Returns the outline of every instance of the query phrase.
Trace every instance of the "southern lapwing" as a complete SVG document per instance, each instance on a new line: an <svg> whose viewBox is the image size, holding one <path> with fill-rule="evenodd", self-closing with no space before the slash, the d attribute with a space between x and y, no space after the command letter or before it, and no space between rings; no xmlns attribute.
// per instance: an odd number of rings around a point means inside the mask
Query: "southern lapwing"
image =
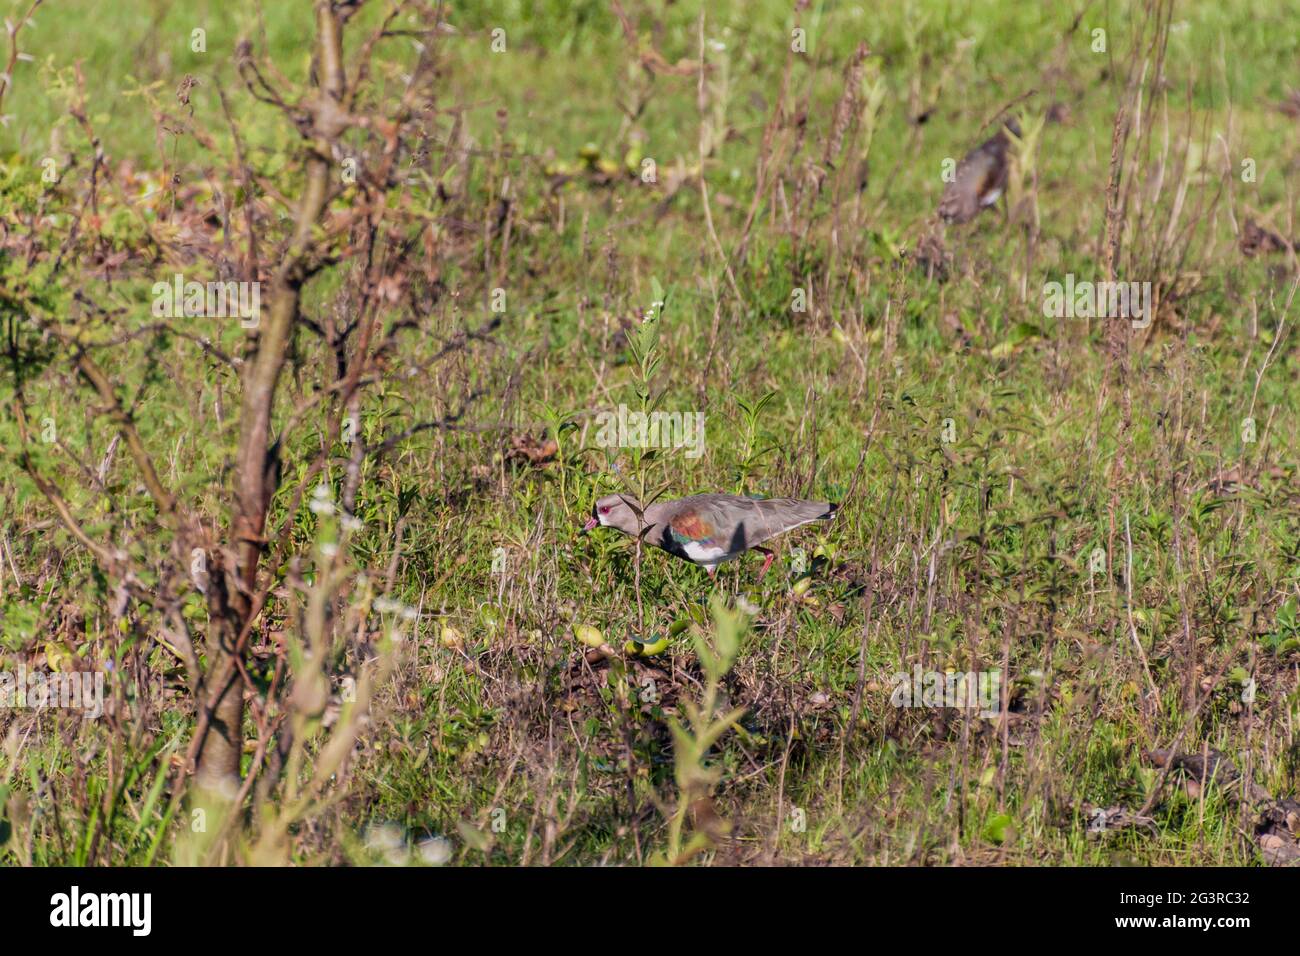
<svg viewBox="0 0 1300 956"><path fill-rule="evenodd" d="M1247 218L1239 237L1239 249L1247 258L1263 254L1267 255L1292 251L1294 245L1282 236L1262 226L1252 218Z"/></svg>
<svg viewBox="0 0 1300 956"><path fill-rule="evenodd" d="M947 223L962 224L974 219L982 210L996 203L1006 189L1009 169L1008 152L1011 142L1008 131L1019 138L1022 132L1015 119L1008 119L998 133L967 154L957 166L953 180L946 187L938 208L939 216Z"/></svg>
<svg viewBox="0 0 1300 956"><path fill-rule="evenodd" d="M760 546L763 542L810 522L832 519L839 505L791 498L757 499L727 494L705 493L680 499L653 503L643 510L635 498L624 494L610 494L599 499L583 529L584 533L598 526L611 527L634 537L646 528L645 542L677 557L703 567L713 578L718 564L737 558L747 551L755 550L766 555L759 578L766 573L775 557L775 552Z"/></svg>

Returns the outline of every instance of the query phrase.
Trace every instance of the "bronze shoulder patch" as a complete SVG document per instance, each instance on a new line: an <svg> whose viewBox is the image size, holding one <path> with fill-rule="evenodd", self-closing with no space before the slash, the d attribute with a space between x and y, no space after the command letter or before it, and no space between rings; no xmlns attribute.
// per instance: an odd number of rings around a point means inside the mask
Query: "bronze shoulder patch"
<svg viewBox="0 0 1300 956"><path fill-rule="evenodd" d="M670 527L676 536L694 541L700 541L712 537L714 530L710 523L700 516L698 512L693 511L679 514L670 521Z"/></svg>

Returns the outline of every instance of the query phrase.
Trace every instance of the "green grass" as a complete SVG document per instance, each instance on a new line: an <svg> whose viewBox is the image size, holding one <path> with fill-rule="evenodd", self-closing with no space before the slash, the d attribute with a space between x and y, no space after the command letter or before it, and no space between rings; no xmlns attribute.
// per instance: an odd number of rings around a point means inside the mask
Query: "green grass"
<svg viewBox="0 0 1300 956"><path fill-rule="evenodd" d="M763 193L745 258L736 255L794 24L787 3L710 3L703 30L712 47L706 96L730 134L704 165L716 231L742 295L737 300L710 236L697 178L667 195L673 174L699 167L696 77L649 75L637 65L607 4L522 1L454 9L441 48L442 113L429 121L439 143L474 154L445 179L472 212L465 257L448 263L442 280L457 299L434 306L446 332L482 323L491 288L508 293L502 330L423 377L367 393L358 430L369 438L451 412L474 390L464 430L421 432L362 475L353 565L383 579L401 534L392 597L425 610L353 753L340 799L292 834L292 858L309 864L368 860L365 828L380 821L453 839L458 863L645 863L664 851L676 787L671 723L702 680L695 647L682 634L664 657L585 664L572 626L593 625L617 648L640 627L632 541L606 532L576 536L593 500L641 470L672 497L709 489L843 501L837 521L790 536L814 560L811 588L795 595L786 558L759 584L756 558L723 568L717 588L758 608L723 691L745 714L711 753L716 813L732 826L696 862L1252 865L1259 857L1237 800L1220 786L1195 799L1171 784L1153 804L1153 826L1090 836L1086 807L1143 807L1156 778L1142 751L1167 745L1188 724L1183 750L1221 749L1276 797L1294 795L1299 758L1295 653L1268 646L1300 568L1294 311L1254 400L1257 442L1240 436L1291 280L1239 255L1228 211L1263 210L1285 232L1298 125L1279 111L1300 41L1279 12L1240 2L1179 4L1158 99L1176 156L1186 130L1213 149L1187 203L1219 189L1222 134L1234 168L1251 156L1259 170L1207 215L1191 263L1200 284L1133 347L1126 392L1132 420L1122 443L1122 387L1108 364L1105 323L1044 318L1038 289L1067 272L1099 279L1112 128L1136 14L1128 3L1092 7L1069 38L1069 8L1000 2L810 5L807 55L792 58L788 109L772 148L785 199ZM142 84L174 112L173 89L192 72L195 121L230 149L216 86L230 95L251 150L270 162L291 140L273 110L248 98L231 62L236 36L256 23L251 3L110 4L46 0L3 109L14 118L0 134L7 181L33 183L42 157L86 148L53 85L78 60L89 81L87 110L113 164L156 173L161 161ZM1 714L0 805L8 805L0 860L87 862L87 835L97 834L93 863L171 860L182 828L149 790L193 719L180 698L159 692L135 729L52 716L27 736L28 713ZM121 349L112 370L136 404L141 432L187 500L218 516L237 427L234 381L197 373L198 353L175 341ZM88 654L107 648L110 593L11 456L4 457L0 520L24 587L1 575L5 662L38 662L49 630L80 614ZM1025 231L996 211L948 232L953 279L932 283L893 252L915 248L942 192L941 163L975 146L1000 108L1033 90L1028 116L1065 102L1070 120L1045 126L1034 191L1041 231L1026 277ZM664 409L705 412L708 452L697 462L671 452L642 461L594 447L595 412L637 402L633 359L614 336L652 304L654 282L669 292L653 389ZM1005 645L1015 704L1007 728L953 711L891 707L888 678L897 671L1000 668ZM865 81L884 83L865 189L857 191L860 141L850 139L821 196L794 203L824 148L847 63L859 39L870 45ZM28 386L28 404L49 410L69 448L94 465L112 434L70 372L46 370ZM710 584L701 570L648 551L639 572L647 630L704 615ZM698 4L624 3L668 63L697 57ZM118 455L111 514L86 492L72 499L89 521L124 535L152 509L127 461ZM266 41L287 76L307 76L308 5L267 4ZM623 174L603 185L581 168L586 143L618 165L633 146L658 163L657 187ZM506 456L511 436L550 432L562 443L558 461L536 468ZM188 139L164 151L187 185L202 186L217 160ZM514 210L511 244L482 246L483 224L508 176ZM133 770L105 823L106 747ZM405 39L384 47L382 84L393 92L413 52ZM132 639L160 684L168 659L144 619ZM326 275L307 290L311 315L333 306L339 277ZM305 468L321 439L299 432L285 478ZM319 528L305 505L292 517L295 543L309 550ZM149 281L114 290L143 322ZM229 352L239 349L241 330L199 319ZM412 337L400 363L431 355L439 343ZM1248 706L1230 672L1253 674L1259 693ZM1241 490L1224 496L1208 484L1235 467ZM748 439L744 406L772 393ZM812 288L812 312L791 312L793 288ZM207 54L189 52L193 27L207 28ZM1108 54L1089 49L1095 26L1108 28ZM454 106L463 108L464 140L450 143ZM196 394L174 388L186 368L202 383ZM16 423L5 411L0 438L16 449ZM49 468L72 477L69 457L50 451ZM506 29L507 52L489 51L493 28ZM463 635L463 653L443 645L447 626ZM495 549L506 548L508 573L492 572ZM1107 551L1104 572L1088 572L1096 547Z"/></svg>

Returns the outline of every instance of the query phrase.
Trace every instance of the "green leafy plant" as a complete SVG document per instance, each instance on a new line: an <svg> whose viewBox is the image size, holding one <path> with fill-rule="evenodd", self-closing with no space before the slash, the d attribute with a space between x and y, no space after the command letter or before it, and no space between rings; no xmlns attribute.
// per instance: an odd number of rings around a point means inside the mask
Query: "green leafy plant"
<svg viewBox="0 0 1300 956"><path fill-rule="evenodd" d="M749 616L741 611L728 608L720 594L710 597L711 630L695 625L691 638L706 681L698 700L684 699L682 705L687 717L685 725L675 719L670 721L674 742L675 777L678 793L676 805L670 821L666 854L659 861L675 865L683 863L714 845L731 828L713 812L711 794L721 778L721 772L706 761L709 753L727 731L735 727L746 710L742 706L719 714L722 682L735 663L742 639L749 629ZM688 816L693 816L695 824L692 830L687 829Z"/></svg>
<svg viewBox="0 0 1300 956"><path fill-rule="evenodd" d="M760 444L759 420L763 412L776 396L776 392L768 392L755 401L751 402L739 396L735 398L742 414L742 423L744 438L743 448L740 460L735 472L735 490L737 494L745 494L748 482L762 458L775 450L775 446L771 444Z"/></svg>
<svg viewBox="0 0 1300 956"><path fill-rule="evenodd" d="M1264 643L1274 654L1281 656L1300 650L1300 611L1298 611L1296 597L1291 597L1279 608L1275 629L1264 636Z"/></svg>

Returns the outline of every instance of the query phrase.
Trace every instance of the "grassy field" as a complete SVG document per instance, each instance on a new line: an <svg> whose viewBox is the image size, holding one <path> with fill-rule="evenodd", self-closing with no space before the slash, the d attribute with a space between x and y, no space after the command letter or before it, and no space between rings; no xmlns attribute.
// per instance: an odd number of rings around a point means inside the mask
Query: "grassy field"
<svg viewBox="0 0 1300 956"><path fill-rule="evenodd" d="M545 0L404 7L374 51L364 106L397 102L426 50L436 51L418 149L404 142L388 206L417 225L379 248L415 276L374 312L393 343L371 366L374 382L342 406L327 331L353 314L370 260L342 253L306 281L272 418L280 461L259 585L266 603L248 619L241 801L213 833L190 825L190 744L201 709L175 648L175 628L207 626L213 585L199 589L185 534L151 493L122 424L76 359L88 348L108 374L163 482L209 535L230 532L244 376L258 339L228 317L149 332L153 283L222 272L203 250L243 249L241 162L258 174L265 310L272 252L292 245L278 217L303 192L303 147L279 108L254 96L236 61L243 36L284 75L272 87L308 91L315 75L312 3L46 0L16 38L22 52L0 106L0 303L6 354L0 381L0 669L107 672L106 714L0 709L0 861L23 864L216 862L541 864L1253 865L1300 857L1286 811L1300 775L1300 493L1294 254L1243 256L1247 222L1293 237L1299 147L1296 4L904 2L895 4ZM755 556L705 572L605 529L578 535L597 497L618 490L670 498L710 491L840 502L837 520L793 532L761 581ZM934 215L953 163L990 136L1008 111L1021 123L1005 197L969 224L943 226ZM704 415L703 453L602 446L597 417L623 406ZM1045 315L1045 283L1151 282L1156 302L1151 323ZM996 673L996 711L897 704L895 674ZM350 58L389 8L372 1L345 26ZM669 640L663 653L639 654L628 637ZM112 546L102 559L71 528ZM344 189L326 214L360 202ZM31 3L2 0L15 23Z"/></svg>

